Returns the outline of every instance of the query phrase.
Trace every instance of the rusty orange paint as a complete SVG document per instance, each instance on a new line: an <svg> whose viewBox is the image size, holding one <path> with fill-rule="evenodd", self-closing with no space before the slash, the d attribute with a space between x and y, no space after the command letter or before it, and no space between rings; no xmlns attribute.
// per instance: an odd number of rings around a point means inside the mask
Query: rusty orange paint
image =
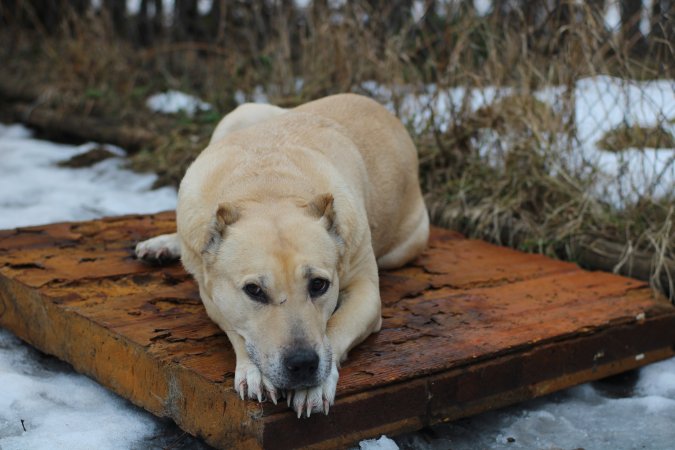
<svg viewBox="0 0 675 450"><path fill-rule="evenodd" d="M353 351L341 371L336 404L328 417L318 415L299 421L285 406L242 401L233 393L234 353L225 335L207 318L194 282L177 263L159 268L137 262L132 253L136 241L175 230L174 213L168 212L154 215L118 217L80 223L67 223L0 231L0 324L43 351L59 357L116 392L157 415L174 419L182 428L219 448L341 448L365 437L411 430L433 423L455 419L623 371L673 355L675 340L675 309L641 282L610 274L580 270L576 265L468 239L452 231L433 229L428 250L409 267L380 274L384 327Z"/></svg>

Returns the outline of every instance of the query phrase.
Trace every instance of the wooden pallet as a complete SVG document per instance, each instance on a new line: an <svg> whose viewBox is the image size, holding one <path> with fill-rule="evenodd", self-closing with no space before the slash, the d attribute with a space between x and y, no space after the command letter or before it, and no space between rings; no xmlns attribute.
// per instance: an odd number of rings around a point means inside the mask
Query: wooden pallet
<svg viewBox="0 0 675 450"><path fill-rule="evenodd" d="M583 271L574 265L463 238L455 232L433 229L429 249L412 266L380 275L384 317L383 330L355 349L341 370L336 404L327 416L320 414L299 421L286 406L240 400L233 390L234 355L226 336L207 318L194 283L178 264L155 268L136 261L132 249L137 241L174 229L173 212L147 216L130 216L79 223L67 223L0 231L0 324L31 344L72 364L78 370L158 416L171 417L180 427L219 448L339 448L363 438L417 429L426 425L467 416L638 367L675 354L675 309L662 298L656 298L645 283L605 273Z"/></svg>

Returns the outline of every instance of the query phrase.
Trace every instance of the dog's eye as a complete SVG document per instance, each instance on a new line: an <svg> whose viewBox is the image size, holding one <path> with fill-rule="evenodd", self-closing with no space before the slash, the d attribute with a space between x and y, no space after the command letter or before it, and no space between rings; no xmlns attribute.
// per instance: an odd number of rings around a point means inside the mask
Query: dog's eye
<svg viewBox="0 0 675 450"><path fill-rule="evenodd" d="M308 288L309 293L312 298L318 297L324 294L328 289L330 285L329 281L323 278L314 278L310 280Z"/></svg>
<svg viewBox="0 0 675 450"><path fill-rule="evenodd" d="M247 295L252 299L256 301L262 302L266 302L267 299L265 294L261 287L253 283L249 283L244 286L244 290Z"/></svg>

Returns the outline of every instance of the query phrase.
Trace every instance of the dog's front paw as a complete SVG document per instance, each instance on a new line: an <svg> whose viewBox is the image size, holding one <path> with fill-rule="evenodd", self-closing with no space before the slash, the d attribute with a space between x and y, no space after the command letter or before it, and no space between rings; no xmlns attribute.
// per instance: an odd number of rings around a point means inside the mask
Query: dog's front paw
<svg viewBox="0 0 675 450"><path fill-rule="evenodd" d="M260 371L252 362L245 362L243 363L237 363L235 373L234 386L235 390L243 401L246 397L261 402L267 399L271 400L276 405L278 397L276 388L273 385Z"/></svg>
<svg viewBox="0 0 675 450"><path fill-rule="evenodd" d="M135 251L137 258L146 261L156 263L164 263L176 260L180 258L180 244L175 234L168 234L166 235L161 235L141 242L136 245Z"/></svg>
<svg viewBox="0 0 675 450"><path fill-rule="evenodd" d="M305 411L306 417L310 417L312 412L322 411L327 415L329 411L329 407L334 403L337 383L339 376L336 365L332 364L330 373L321 385L312 388L296 390L287 396L288 405L296 411L299 419Z"/></svg>

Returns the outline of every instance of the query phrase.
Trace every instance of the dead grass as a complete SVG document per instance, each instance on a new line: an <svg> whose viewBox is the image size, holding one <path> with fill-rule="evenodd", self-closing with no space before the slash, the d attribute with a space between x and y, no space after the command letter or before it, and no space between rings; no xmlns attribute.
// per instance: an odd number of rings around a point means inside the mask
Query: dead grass
<svg viewBox="0 0 675 450"><path fill-rule="evenodd" d="M636 149L650 148L665 149L675 149L675 137L661 126L646 127L634 125L631 126L623 125L607 132L598 143L599 147L609 151L617 152L633 148Z"/></svg>
<svg viewBox="0 0 675 450"><path fill-rule="evenodd" d="M511 95L501 98L489 105L479 108L470 119L473 127L480 128L490 128L502 133L508 131L514 133L526 133L530 130L536 130L540 132L557 132L563 128L563 119L560 114L555 112L550 105L541 101L530 95Z"/></svg>
<svg viewBox="0 0 675 450"><path fill-rule="evenodd" d="M144 149L130 158L130 168L140 172L154 172L159 176L154 184L155 188L167 185L178 186L185 172L190 164L207 145L214 125L210 123L208 126L196 124L194 125L184 124L168 132L157 147L152 149Z"/></svg>
<svg viewBox="0 0 675 450"><path fill-rule="evenodd" d="M69 159L59 162L58 166L62 167L77 168L89 167L103 160L116 156L114 153L102 146L98 146L84 153L75 155Z"/></svg>
<svg viewBox="0 0 675 450"><path fill-rule="evenodd" d="M391 103L400 112L406 94L426 94L429 105L437 98L428 91L429 83L439 92L460 87L466 91L509 87L511 94L474 111L468 94L452 107L441 128L432 113L425 126L411 131L420 152L421 181L434 223L455 228L468 235L526 250L572 260L578 258L580 236L601 236L624 245L627 251L643 251L653 255L652 275L664 271L664 260L675 258L675 230L672 225L675 196L655 200L647 196L621 209L590 194L597 167L572 168L566 162L575 141L574 83L582 77L604 74L636 79L675 77L672 48L661 46L656 58L640 59L604 29L604 24L585 2L575 2L574 26L558 26L552 21L535 30L520 23L527 15L516 16L510 21L475 16L472 12L451 11L448 17L425 16L420 22L406 22L396 29L386 28L385 11L374 11L368 2L347 2L336 21L333 10L317 10L306 16L306 27L295 42L286 17L272 18L271 38L261 50L249 49L246 42L203 43L162 41L141 50L115 37L105 17L92 17L86 23L71 17L57 35L24 34L4 55L0 76L22 81L26 85L47 87L38 102L68 114L86 114L144 126L162 137L158 147L144 149L131 159L133 169L159 173L158 184L178 184L186 168L206 143L216 120L235 106L234 93L238 90L250 93L259 85L272 103L291 106L332 93L363 90L364 81L374 81L393 92ZM175 88L198 96L216 107L213 114L190 119L180 115L165 117L151 113L143 105L148 94ZM616 151L629 146L672 146L673 137L658 125L654 129L628 128L614 130L603 138L605 148ZM537 99L532 92L544 86L557 86L562 92L556 109ZM7 30L0 30L2 40L10 38Z"/></svg>

